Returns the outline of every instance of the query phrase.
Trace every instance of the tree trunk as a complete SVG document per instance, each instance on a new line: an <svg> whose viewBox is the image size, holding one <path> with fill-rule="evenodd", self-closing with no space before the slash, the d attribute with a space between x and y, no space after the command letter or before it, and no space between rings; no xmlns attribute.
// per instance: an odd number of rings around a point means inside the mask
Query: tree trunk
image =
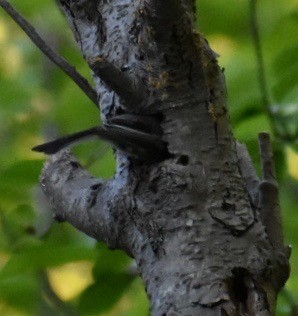
<svg viewBox="0 0 298 316"><path fill-rule="evenodd" d="M167 144L170 157L157 162L145 162L131 157L123 151L116 150L117 170L113 179L105 181L93 177L83 169L69 152L61 152L46 164L42 176L42 187L54 206L57 218L65 220L88 235L106 242L110 247L123 249L135 259L149 298L152 315L274 315L277 294L289 276L288 248L284 247L280 215L277 184L275 178L272 153L267 133L260 134L260 145L263 164L263 180L259 180L244 145L236 144L232 131L226 103L226 88L223 74L217 63L216 56L201 33L197 31L195 0L57 0L67 18L84 57L93 70L103 122L120 113L133 113L158 119L161 123L163 133L162 138Z"/></svg>

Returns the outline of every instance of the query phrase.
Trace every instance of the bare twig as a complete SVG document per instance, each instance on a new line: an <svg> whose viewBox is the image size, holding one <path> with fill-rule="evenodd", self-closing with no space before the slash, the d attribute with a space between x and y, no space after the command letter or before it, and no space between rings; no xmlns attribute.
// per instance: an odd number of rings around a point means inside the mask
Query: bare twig
<svg viewBox="0 0 298 316"><path fill-rule="evenodd" d="M251 28L252 36L253 38L255 51L258 65L259 77L259 83L262 96L263 102L267 109L268 111L270 104L269 95L265 73L264 59L261 45L257 15L257 0L251 0L250 3L250 10Z"/></svg>
<svg viewBox="0 0 298 316"><path fill-rule="evenodd" d="M259 143L261 156L262 164L262 176L263 180L272 182L276 182L275 164L274 163L273 151L270 138L270 134L265 132L259 134Z"/></svg>
<svg viewBox="0 0 298 316"><path fill-rule="evenodd" d="M62 57L49 47L43 39L39 35L31 24L23 18L21 14L13 8L9 2L5 0L0 0L0 5L12 18L23 30L38 48L55 64L75 82L80 88L89 98L93 103L97 105L97 94L95 90L91 86L87 80L80 74L79 74L75 68L71 65Z"/></svg>
<svg viewBox="0 0 298 316"><path fill-rule="evenodd" d="M275 166L274 161L273 152L269 133L259 133L259 144L261 156L262 168L262 181L259 186L259 208L261 220L266 228L267 233L270 240L274 248L278 250L284 250L284 240L282 227L282 223L281 210L279 198L279 191L278 184L276 178Z"/></svg>
<svg viewBox="0 0 298 316"><path fill-rule="evenodd" d="M269 117L272 130L275 135L277 135L277 133L274 122L274 116L270 107L271 105L270 96L268 86L265 69L264 58L262 50L261 42L260 38L258 21L257 14L257 0L250 0L250 19L251 29L254 46L256 56L258 71L258 75L260 91L262 98L262 102Z"/></svg>

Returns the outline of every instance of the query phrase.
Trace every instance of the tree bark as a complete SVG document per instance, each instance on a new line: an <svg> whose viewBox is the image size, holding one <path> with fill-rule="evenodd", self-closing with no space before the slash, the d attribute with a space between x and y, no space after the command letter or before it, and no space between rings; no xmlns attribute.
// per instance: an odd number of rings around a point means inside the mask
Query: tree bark
<svg viewBox="0 0 298 316"><path fill-rule="evenodd" d="M117 169L114 179L106 180L96 179L85 170L67 150L58 154L46 164L41 177L42 187L54 207L56 219L67 221L88 235L106 242L110 247L123 249L135 259L149 298L152 315L274 315L277 294L287 280L289 272L289 252L283 241L277 185L274 172L272 152L267 134L261 134L260 143L263 165L263 179L259 180L244 145L238 144L233 135L226 103L226 89L224 76L217 63L216 56L201 33L197 31L195 0L57 0L67 18L84 57L93 71L103 122L120 113L133 113L156 118L161 121L163 132L162 138L167 143L171 158L150 164L130 157L125 153L116 149Z"/></svg>

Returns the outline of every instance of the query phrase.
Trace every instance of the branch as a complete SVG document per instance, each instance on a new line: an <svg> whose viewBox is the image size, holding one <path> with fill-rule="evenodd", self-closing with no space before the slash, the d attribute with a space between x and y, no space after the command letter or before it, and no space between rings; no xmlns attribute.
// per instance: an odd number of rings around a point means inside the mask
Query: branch
<svg viewBox="0 0 298 316"><path fill-rule="evenodd" d="M275 249L284 249L281 211L279 197L279 193L278 184L276 178L274 162L273 152L269 133L259 133L259 144L261 156L262 166L262 181L259 186L259 207L261 219L266 229L269 238L272 244Z"/></svg>
<svg viewBox="0 0 298 316"><path fill-rule="evenodd" d="M97 94L96 92L82 75L78 73L76 69L71 65L62 57L49 47L43 39L39 35L31 24L22 17L22 15L11 6L8 1L4 0L0 0L0 5L12 18L23 30L38 48L55 64L75 82L79 87L88 97L96 106L97 104Z"/></svg>
<svg viewBox="0 0 298 316"><path fill-rule="evenodd" d="M259 144L261 156L262 166L262 176L263 180L273 183L277 185L275 167L274 160L274 156L269 133L264 132L259 134Z"/></svg>
<svg viewBox="0 0 298 316"><path fill-rule="evenodd" d="M101 180L96 179L90 175L87 171L83 169L70 153L65 151L54 156L52 160L48 161L45 166L41 176L41 185L47 197L50 197L51 203L55 210L54 217L60 221L67 221L88 235L100 240L100 235L107 235L108 227L101 210L95 210L93 207L97 199L97 195L103 194L106 189L107 183ZM93 227L100 225L102 226L98 233ZM103 195L103 207L105 203Z"/></svg>
<svg viewBox="0 0 298 316"><path fill-rule="evenodd" d="M89 236L107 243L110 248L120 248L125 250L130 254L130 249L126 246L132 239L135 229L128 213L132 202L126 197L131 195L130 188L125 177L117 173L111 180L104 180L92 177L88 171L83 168L69 151L62 151L46 162L40 178L41 186L45 194L49 199L54 210L54 218L61 222L66 221Z"/></svg>

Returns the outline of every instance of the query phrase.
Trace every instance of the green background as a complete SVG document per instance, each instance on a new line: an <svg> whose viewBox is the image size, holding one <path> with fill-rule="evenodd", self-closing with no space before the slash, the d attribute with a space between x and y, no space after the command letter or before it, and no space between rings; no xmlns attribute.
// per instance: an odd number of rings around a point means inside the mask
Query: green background
<svg viewBox="0 0 298 316"><path fill-rule="evenodd" d="M45 157L29 150L34 146L57 135L74 132L99 124L100 117L98 110L76 86L58 69L45 58L8 16L0 8L0 231L0 315L148 315L148 304L141 280L133 275L134 265L121 251L110 251L103 245L85 236L66 223L58 224L53 222L50 209L38 187L38 179ZM278 315L290 315L291 309L298 300L298 216L297 207L298 185L298 47L298 0L259 0L259 17L261 38L264 55L271 107L275 117L270 119L261 99L257 65L249 21L249 2L245 0L198 0L198 24L214 50L221 55L219 62L225 69L228 91L228 100L234 131L238 139L246 144L259 171L259 159L257 139L258 132L275 130L274 145L278 175L280 185L286 241L294 247L291 259L292 275L279 299ZM52 0L10 1L31 21L42 37L91 81L91 75L77 48L67 24ZM95 174L102 177L109 177L114 173L115 164L112 152L109 146L99 141L79 145L75 150L81 161Z"/></svg>

